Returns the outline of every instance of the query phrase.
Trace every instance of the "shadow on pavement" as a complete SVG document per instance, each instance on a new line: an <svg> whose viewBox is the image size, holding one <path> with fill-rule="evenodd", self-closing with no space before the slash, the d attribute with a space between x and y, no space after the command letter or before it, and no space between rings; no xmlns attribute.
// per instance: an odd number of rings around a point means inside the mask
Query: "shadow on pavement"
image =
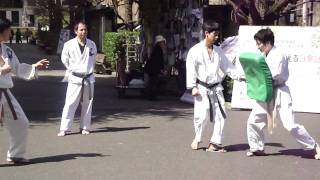
<svg viewBox="0 0 320 180"><path fill-rule="evenodd" d="M245 151L245 150L249 149L249 145L247 144L235 144L233 145L229 145L225 146L225 149L229 152L241 151Z"/></svg>
<svg viewBox="0 0 320 180"><path fill-rule="evenodd" d="M267 155L274 156L293 156L300 157L306 159L314 159L315 151L313 150L296 149L295 149L289 149L285 150L281 150L277 153L272 153Z"/></svg>
<svg viewBox="0 0 320 180"><path fill-rule="evenodd" d="M20 166L30 165L34 164L47 163L54 162L58 162L70 160L74 160L80 157L82 158L85 157L99 157L112 156L110 155L103 155L99 153L78 153L74 154L69 154L59 155L43 157L36 158L30 159L30 163L17 165L11 164L4 164L0 165L0 167Z"/></svg>
<svg viewBox="0 0 320 180"><path fill-rule="evenodd" d="M225 146L225 148L228 152L241 151L245 151L249 149L250 148L248 144L236 144L232 145L229 145ZM282 147L285 147L280 143L265 143L265 146Z"/></svg>
<svg viewBox="0 0 320 180"><path fill-rule="evenodd" d="M151 127L101 127L103 128L99 128L96 130L91 131L91 133L109 132L113 132L126 131L133 130L144 129L148 129Z"/></svg>
<svg viewBox="0 0 320 180"><path fill-rule="evenodd" d="M182 118L189 119L189 117L193 115L192 112L187 110L185 111L177 110L177 109L181 108L177 106L175 107L162 107L163 105L156 106L152 105L154 107L135 107L131 109L125 109L125 107L122 107L118 109L106 109L105 111L101 110L100 110L94 114L95 116L96 117L92 118L93 122L97 123L102 122L109 119L120 120L128 120L133 117L138 117L148 115L153 116L157 116L166 117L167 122L168 121L172 121L178 118ZM131 105L134 106L134 104Z"/></svg>
<svg viewBox="0 0 320 180"><path fill-rule="evenodd" d="M151 127L101 127L103 128L98 128L95 130L91 130L90 133L96 133L111 132L127 131L132 130L144 129L148 129ZM71 132L66 134L69 136L70 135L74 135L81 134L80 132Z"/></svg>
<svg viewBox="0 0 320 180"><path fill-rule="evenodd" d="M265 146L269 146L278 147L285 147L280 143L265 143Z"/></svg>

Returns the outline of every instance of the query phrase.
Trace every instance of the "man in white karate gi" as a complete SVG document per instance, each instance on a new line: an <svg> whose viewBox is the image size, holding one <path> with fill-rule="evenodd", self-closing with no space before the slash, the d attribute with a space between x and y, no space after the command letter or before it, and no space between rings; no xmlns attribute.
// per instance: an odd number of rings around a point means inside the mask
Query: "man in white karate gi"
<svg viewBox="0 0 320 180"><path fill-rule="evenodd" d="M13 50L3 43L6 42L10 39L11 28L11 22L6 19L0 18L0 86L0 120L1 124L3 123L5 127L9 134L9 149L7 152L7 162L15 164L27 163L30 161L25 158L28 131L29 121L21 107L15 98L9 90L13 87L12 74L14 74L18 77L26 80L30 80L37 77L37 69L46 68L49 62L45 58L32 65L21 63L19 61Z"/></svg>
<svg viewBox="0 0 320 180"><path fill-rule="evenodd" d="M266 58L266 62L271 72L273 80L274 92L274 101L270 102L274 104L276 118L280 120L285 128L296 140L299 143L308 149L313 149L315 153L315 158L320 160L320 151L319 146L313 138L309 134L305 128L301 125L296 123L294 119L294 115L292 107L292 101L290 91L286 83L288 79L289 75L288 66L288 61L286 57L282 54L281 50L274 46L274 34L269 28L258 30L258 32L254 36L255 41L258 48L265 57ZM263 130L267 123L267 108L270 104L262 102L255 101L253 108L248 120L247 125L247 130L248 142L251 149L247 152L247 156L258 156L265 155L264 148L265 143Z"/></svg>
<svg viewBox="0 0 320 180"><path fill-rule="evenodd" d="M208 119L214 123L213 128L213 132L207 151L212 152L226 152L222 145L222 133L226 116L225 113L224 100L221 83L222 79L219 70L230 76L232 79L243 80L243 76L227 58L220 47L213 45L218 40L219 34L219 24L213 21L206 21L203 26L204 40L200 42L191 48L188 53L186 62L187 78L187 88L192 90L192 94L194 97L194 121L195 137L191 145L192 149L196 150L202 138L203 131Z"/></svg>
<svg viewBox="0 0 320 180"><path fill-rule="evenodd" d="M57 136L65 136L70 130L74 117L77 108L80 101L81 105L80 132L85 135L90 134L92 108L94 89L94 83L95 81L93 72L94 72L95 59L97 52L96 46L94 42L87 38L87 27L84 22L80 22L75 25L74 30L77 36L70 40L65 43L61 55L61 59L67 70L66 72L66 76L68 80L68 86L67 90L65 103L62 114L60 130Z"/></svg>

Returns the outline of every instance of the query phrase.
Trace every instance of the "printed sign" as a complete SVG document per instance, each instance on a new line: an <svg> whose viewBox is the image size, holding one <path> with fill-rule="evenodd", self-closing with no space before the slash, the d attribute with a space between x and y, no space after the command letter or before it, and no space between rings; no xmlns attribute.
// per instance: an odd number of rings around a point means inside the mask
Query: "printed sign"
<svg viewBox="0 0 320 180"><path fill-rule="evenodd" d="M57 54L61 54L63 47L64 43L70 39L70 30L64 29L62 29L60 33L58 45L57 52Z"/></svg>

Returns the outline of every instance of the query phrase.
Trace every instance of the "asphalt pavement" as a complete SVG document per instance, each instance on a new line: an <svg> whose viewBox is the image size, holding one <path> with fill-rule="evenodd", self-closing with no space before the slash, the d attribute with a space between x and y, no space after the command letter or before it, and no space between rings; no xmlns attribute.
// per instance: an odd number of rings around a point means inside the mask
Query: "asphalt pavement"
<svg viewBox="0 0 320 180"><path fill-rule="evenodd" d="M313 152L302 149L282 126L279 121L272 135L266 133L266 151L269 156L248 158L245 154L248 148L246 137L246 121L251 111L228 109L223 142L229 152L225 153L214 153L204 152L211 132L207 129L200 150L191 150L190 145L194 135L193 126L193 106L179 102L178 97L170 96L161 96L159 101L148 101L140 97L138 92L132 91L127 99L118 99L115 84L115 75L97 75L94 100L92 133L88 135L79 135L79 111L72 128L72 134L65 137L57 137L61 114L65 98L66 84L61 82L65 70L56 55L47 55L35 46L23 44L19 45L12 44L21 62L30 63L36 62L40 58L47 57L51 62L51 68L40 73L39 79L32 81L15 80L15 86L12 90L30 120L27 157L31 160L31 164L20 166L11 166L5 163L6 151L8 147L8 136L4 127L0 128L0 179L17 180L67 180L71 179L82 180L224 180L317 180L320 176L320 161L313 160ZM320 114L296 113L296 121L304 125L314 138L320 141Z"/></svg>

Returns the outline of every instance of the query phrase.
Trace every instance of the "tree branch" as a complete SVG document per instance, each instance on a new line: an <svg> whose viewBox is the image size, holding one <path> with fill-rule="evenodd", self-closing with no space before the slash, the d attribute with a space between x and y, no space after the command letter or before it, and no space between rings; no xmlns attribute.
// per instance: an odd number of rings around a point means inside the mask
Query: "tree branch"
<svg viewBox="0 0 320 180"><path fill-rule="evenodd" d="M237 21L236 18L238 17L240 18L247 23L249 22L249 18L248 15L246 15L240 7L242 4L246 4L246 1L243 1L241 0L239 4L241 5L238 5L234 2L230 0L224 0L226 3L230 5L233 9L234 20Z"/></svg>
<svg viewBox="0 0 320 180"><path fill-rule="evenodd" d="M120 15L118 12L118 4L117 0L112 0L112 3L114 7L113 9L115 14L116 14L117 17L123 21L126 27L129 27L124 18L121 16Z"/></svg>
<svg viewBox="0 0 320 180"><path fill-rule="evenodd" d="M266 12L265 17L268 21L273 21L279 18L279 12L283 9L290 3L295 3L298 1L296 0L282 0L275 2L270 9Z"/></svg>

